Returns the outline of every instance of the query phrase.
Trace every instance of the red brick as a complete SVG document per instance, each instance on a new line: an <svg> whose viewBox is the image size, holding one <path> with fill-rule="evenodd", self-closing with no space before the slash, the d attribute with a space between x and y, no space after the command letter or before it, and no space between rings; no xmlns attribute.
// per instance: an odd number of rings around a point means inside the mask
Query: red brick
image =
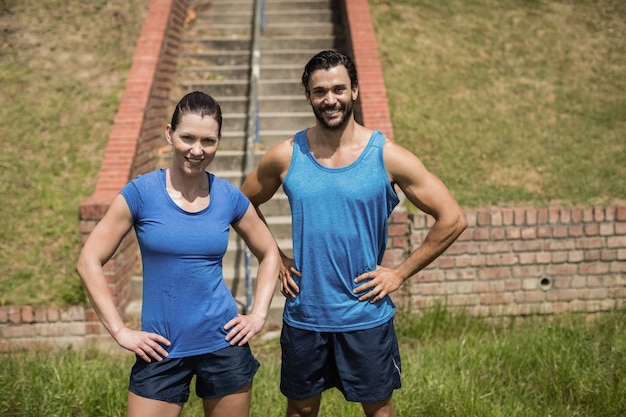
<svg viewBox="0 0 626 417"><path fill-rule="evenodd" d="M475 211L469 211L465 213L467 224L468 222L468 228L473 227L475 227L477 224L477 216Z"/></svg>
<svg viewBox="0 0 626 417"><path fill-rule="evenodd" d="M568 235L572 237L578 237L583 236L584 232L584 227L581 225L572 225L568 227Z"/></svg>
<svg viewBox="0 0 626 417"><path fill-rule="evenodd" d="M547 301L569 301L577 299L579 295L579 291L571 289L566 289L562 290L556 290L548 291L546 297Z"/></svg>
<svg viewBox="0 0 626 417"><path fill-rule="evenodd" d="M507 228L506 231L506 239L510 240L519 239L521 238L521 229L517 228Z"/></svg>
<svg viewBox="0 0 626 417"><path fill-rule="evenodd" d="M551 256L551 263L555 263L558 264L568 262L569 258L569 253L564 251L560 251L556 252L553 252Z"/></svg>
<svg viewBox="0 0 626 417"><path fill-rule="evenodd" d="M60 313L58 309L53 307L49 307L51 308L48 308L46 313L47 321L54 322L54 321L58 321L60 317Z"/></svg>
<svg viewBox="0 0 626 417"><path fill-rule="evenodd" d="M560 239L558 240L550 240L545 242L543 246L545 250L555 251L562 250L572 250L576 249L576 240L572 239Z"/></svg>
<svg viewBox="0 0 626 417"><path fill-rule="evenodd" d="M513 246L513 250L516 252L540 251L544 249L544 246L541 241L537 240L529 240L525 241L514 242Z"/></svg>
<svg viewBox="0 0 626 417"><path fill-rule="evenodd" d="M552 207L548 209L548 223L553 225L556 224L560 223L560 219L561 209L557 207Z"/></svg>
<svg viewBox="0 0 626 417"><path fill-rule="evenodd" d="M19 324L21 323L21 314L20 307L18 306L9 306L8 309L8 320L10 323Z"/></svg>
<svg viewBox="0 0 626 417"><path fill-rule="evenodd" d="M584 253L586 252L579 250L575 250L577 251L568 251L568 260L566 260L570 263L574 263L581 262L584 258Z"/></svg>
<svg viewBox="0 0 626 417"><path fill-rule="evenodd" d="M626 262L622 261L617 261L615 262L611 262L610 265L610 272L614 274L622 274L626 273Z"/></svg>
<svg viewBox="0 0 626 417"><path fill-rule="evenodd" d="M602 236L610 236L615 234L615 230L614 225L613 223L604 223L599 225L599 234Z"/></svg>
<svg viewBox="0 0 626 417"><path fill-rule="evenodd" d="M618 248L616 249L622 248L626 248L626 236L623 236L619 235L621 236L608 237L607 240L607 247L610 248Z"/></svg>
<svg viewBox="0 0 626 417"><path fill-rule="evenodd" d="M553 237L556 238L565 238L569 237L569 227L567 226L554 226L553 229Z"/></svg>
<svg viewBox="0 0 626 417"><path fill-rule="evenodd" d="M609 264L600 262L595 262L591 263L584 263L579 266L579 273L585 275L598 275L605 274L609 273Z"/></svg>
<svg viewBox="0 0 626 417"><path fill-rule="evenodd" d="M537 237L537 230L538 229L534 228L527 227L522 229L522 239L536 239Z"/></svg>
<svg viewBox="0 0 626 417"><path fill-rule="evenodd" d="M546 270L547 274L553 276L571 276L575 274L577 270L577 266L568 264L562 264L558 265L547 265Z"/></svg>
<svg viewBox="0 0 626 417"><path fill-rule="evenodd" d="M526 209L524 208L515 208L514 211L514 224L517 226L522 226L526 224Z"/></svg>
<svg viewBox="0 0 626 417"><path fill-rule="evenodd" d="M21 308L21 322L24 323L32 323L34 320L33 310L31 306L25 306Z"/></svg>
<svg viewBox="0 0 626 417"><path fill-rule="evenodd" d="M595 223L591 224L588 224L584 226L584 232L586 236L597 236L599 233L599 225Z"/></svg>
<svg viewBox="0 0 626 417"><path fill-rule="evenodd" d="M536 210L536 223L540 225L549 223L549 212L547 208L541 208Z"/></svg>
<svg viewBox="0 0 626 417"><path fill-rule="evenodd" d="M494 304L509 304L512 299L512 295L507 293L488 293L480 295L480 300L481 304L491 305Z"/></svg>
<svg viewBox="0 0 626 417"><path fill-rule="evenodd" d="M549 238L552 236L552 227L548 226L544 226L542 227L538 227L537 230L537 237L542 239Z"/></svg>
<svg viewBox="0 0 626 417"><path fill-rule="evenodd" d="M511 276L511 272L509 268L495 267L489 268L484 268L479 271L479 277L482 279L499 279L508 278Z"/></svg>
<svg viewBox="0 0 626 417"><path fill-rule="evenodd" d="M603 222L605 219L605 211L603 207L597 206L593 208L593 217L594 221L599 222Z"/></svg>
<svg viewBox="0 0 626 417"><path fill-rule="evenodd" d="M544 269L542 266L534 264L527 265L521 266L516 266L512 268L512 276L519 278L537 278L541 277L544 273Z"/></svg>
<svg viewBox="0 0 626 417"><path fill-rule="evenodd" d="M615 234L620 235L626 235L626 223L616 223L614 226Z"/></svg>

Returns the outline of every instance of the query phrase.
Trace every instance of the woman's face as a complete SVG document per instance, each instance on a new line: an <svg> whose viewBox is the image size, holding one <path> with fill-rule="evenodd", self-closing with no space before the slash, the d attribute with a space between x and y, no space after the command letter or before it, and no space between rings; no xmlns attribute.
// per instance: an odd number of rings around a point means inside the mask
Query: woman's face
<svg viewBox="0 0 626 417"><path fill-rule="evenodd" d="M201 116L198 114L189 112L183 114L175 131L172 130L171 125L168 124L166 128L166 137L168 141L173 148L173 165L177 167L184 173L191 175L197 175L204 172L208 166L213 160L217 151L220 140L218 136L219 128L218 122L211 116Z"/></svg>

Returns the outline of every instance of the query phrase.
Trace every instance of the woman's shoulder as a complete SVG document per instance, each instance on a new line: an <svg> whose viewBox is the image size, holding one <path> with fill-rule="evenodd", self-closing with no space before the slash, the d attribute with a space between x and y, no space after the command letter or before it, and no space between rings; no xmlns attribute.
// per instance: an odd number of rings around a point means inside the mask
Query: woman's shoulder
<svg viewBox="0 0 626 417"><path fill-rule="evenodd" d="M157 181L165 179L165 175L166 169L156 169L156 170L140 174L131 180L131 182L140 183L145 183Z"/></svg>
<svg viewBox="0 0 626 417"><path fill-rule="evenodd" d="M211 192L220 192L218 193L225 192L231 194L241 194L238 187L234 184L233 184L227 179L216 175L212 173L208 173L209 177L209 180L211 184Z"/></svg>

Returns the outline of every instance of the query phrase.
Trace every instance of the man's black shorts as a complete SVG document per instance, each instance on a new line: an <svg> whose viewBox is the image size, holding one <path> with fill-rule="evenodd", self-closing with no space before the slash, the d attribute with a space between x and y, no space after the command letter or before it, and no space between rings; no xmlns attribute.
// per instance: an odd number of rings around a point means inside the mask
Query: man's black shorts
<svg viewBox="0 0 626 417"><path fill-rule="evenodd" d="M297 329L284 323L281 335L282 358L281 375L281 391L286 397L296 400L308 399L332 387L337 387L349 402L375 402L384 400L390 397L394 390L401 388L401 363L393 319L383 325L370 329L346 332L319 332Z"/></svg>

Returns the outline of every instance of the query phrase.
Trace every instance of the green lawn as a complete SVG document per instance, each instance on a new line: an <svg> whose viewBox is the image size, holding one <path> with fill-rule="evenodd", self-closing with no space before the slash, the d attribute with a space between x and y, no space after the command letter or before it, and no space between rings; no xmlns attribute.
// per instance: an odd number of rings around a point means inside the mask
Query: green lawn
<svg viewBox="0 0 626 417"><path fill-rule="evenodd" d="M400 312L396 319L402 359L402 388L394 396L398 417L619 417L626 415L626 312L615 312L592 318L580 315L537 318L489 324L481 319L451 313L442 308L433 308L420 317ZM128 378L134 356L118 347L117 353L105 353L93 349L0 354L0 415L11 417L54 416L124 416ZM285 400L279 392L280 358L278 341L274 339L268 342L254 341L252 347L262 365L254 383L251 417L283 417ZM336 389L324 393L320 416L362 417L360 405L346 402ZM182 416L202 416L201 403L193 394Z"/></svg>

